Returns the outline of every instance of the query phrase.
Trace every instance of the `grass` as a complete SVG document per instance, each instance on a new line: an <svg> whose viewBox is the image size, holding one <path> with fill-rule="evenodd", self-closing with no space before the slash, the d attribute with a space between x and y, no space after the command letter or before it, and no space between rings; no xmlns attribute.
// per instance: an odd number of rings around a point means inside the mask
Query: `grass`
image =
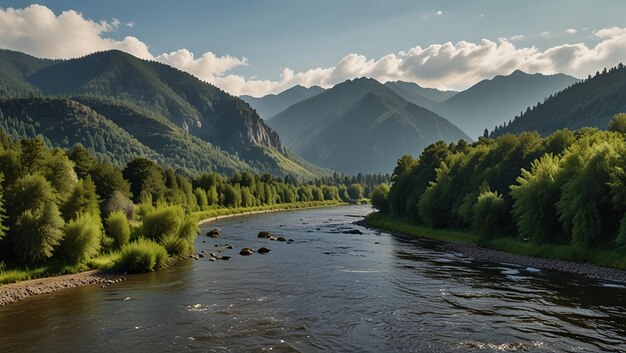
<svg viewBox="0 0 626 353"><path fill-rule="evenodd" d="M92 258L77 264L68 264L62 261L57 260L53 260L46 264L32 267L6 268L8 267L0 268L0 285L34 279L69 274L73 274L86 271L98 269L108 271L115 271L115 265L119 262L121 254L119 250L110 253L100 254ZM319 207L337 206L344 204L338 201L315 201L311 202L301 202L285 204L280 204L242 208L220 208L206 211L194 212L192 216L198 221L218 216L233 215L251 212L285 210Z"/></svg>
<svg viewBox="0 0 626 353"><path fill-rule="evenodd" d="M343 203L339 201L312 201L310 202L299 202L284 204L279 204L237 208L220 208L204 211L194 212L193 217L198 221L220 216L242 214L252 212L274 211L321 207L325 207L342 205Z"/></svg>
<svg viewBox="0 0 626 353"><path fill-rule="evenodd" d="M592 264L600 266L626 270L626 255L617 251L604 249L585 249L572 245L538 244L510 238L499 238L488 240L481 239L478 235L466 232L451 230L433 229L414 225L403 219L381 214L377 212L367 216L367 222L374 227L397 233L435 240L460 242L476 244L480 246L519 255L550 259Z"/></svg>

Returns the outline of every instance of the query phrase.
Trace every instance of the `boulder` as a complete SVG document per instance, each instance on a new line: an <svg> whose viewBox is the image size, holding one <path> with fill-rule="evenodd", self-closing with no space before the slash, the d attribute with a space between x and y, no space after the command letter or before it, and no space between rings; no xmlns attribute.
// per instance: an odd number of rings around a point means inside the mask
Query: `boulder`
<svg viewBox="0 0 626 353"><path fill-rule="evenodd" d="M206 235L213 238L218 238L221 234L221 233L220 229L216 229L218 228L214 229L213 229L208 232L207 233Z"/></svg>
<svg viewBox="0 0 626 353"><path fill-rule="evenodd" d="M268 238L268 239L272 237L272 234L270 232L266 231L260 231L258 234L258 238Z"/></svg>
<svg viewBox="0 0 626 353"><path fill-rule="evenodd" d="M282 242L283 242L287 241L287 239L283 237L277 237L276 240Z"/></svg>
<svg viewBox="0 0 626 353"><path fill-rule="evenodd" d="M223 256L222 255L221 260L226 260L226 261L230 259L232 257L228 256Z"/></svg>
<svg viewBox="0 0 626 353"><path fill-rule="evenodd" d="M271 249L264 247L262 247L258 249L258 253L263 254L269 253L271 250Z"/></svg>
<svg viewBox="0 0 626 353"><path fill-rule="evenodd" d="M247 247L242 249L241 248L240 255L244 256L248 256L253 254L253 250L250 248Z"/></svg>

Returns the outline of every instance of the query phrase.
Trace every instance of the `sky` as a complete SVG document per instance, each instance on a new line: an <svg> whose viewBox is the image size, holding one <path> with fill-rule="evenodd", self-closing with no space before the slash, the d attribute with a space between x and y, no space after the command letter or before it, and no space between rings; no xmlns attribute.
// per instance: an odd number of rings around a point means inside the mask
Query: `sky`
<svg viewBox="0 0 626 353"><path fill-rule="evenodd" d="M313 1L281 0L165 1L95 0L41 1L37 2L0 0L0 47L24 52L41 57L66 58L78 57L100 50L121 49L141 58L160 61L186 71L235 95L247 94L257 96L280 92L295 85L328 87L348 79L364 76L384 81L403 80L441 89L465 89L481 80L508 74L517 69L532 73L552 74L561 72L582 78L605 67L615 66L626 57L626 1L616 0L579 1L575 0L476 0L472 1L424 0L319 0Z"/></svg>

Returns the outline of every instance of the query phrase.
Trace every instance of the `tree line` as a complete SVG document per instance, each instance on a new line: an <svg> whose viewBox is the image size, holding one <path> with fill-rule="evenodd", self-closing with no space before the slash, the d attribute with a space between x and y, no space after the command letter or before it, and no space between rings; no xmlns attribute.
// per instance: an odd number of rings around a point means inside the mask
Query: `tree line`
<svg viewBox="0 0 626 353"><path fill-rule="evenodd" d="M507 134L494 138L481 138L473 144L462 141L450 144L439 142L428 146L419 157L404 156L398 162L392 175L392 187L381 186L372 192L372 202L381 212L406 219L415 224L432 228L467 230L477 233L485 238L508 237L541 244L570 244L585 248L619 248L626 250L626 128L626 114L618 114L610 122L608 132L586 127L575 131L560 130L544 138L535 132L525 132L518 135Z"/></svg>
<svg viewBox="0 0 626 353"><path fill-rule="evenodd" d="M71 264L84 263L104 254L114 254L120 266L128 270L148 270L159 266L170 256L183 256L193 251L193 240L198 230L192 213L220 208L235 208L317 201L357 201L368 195L374 182L386 179L383 175L336 176L323 179L303 181L293 177L276 178L268 174L258 175L248 172L239 172L229 177L214 173L206 173L191 179L145 158L135 158L121 168L106 161L97 159L79 144L68 150L47 148L42 138L15 140L0 131L0 264L4 263L9 267L39 265L54 261Z"/></svg>

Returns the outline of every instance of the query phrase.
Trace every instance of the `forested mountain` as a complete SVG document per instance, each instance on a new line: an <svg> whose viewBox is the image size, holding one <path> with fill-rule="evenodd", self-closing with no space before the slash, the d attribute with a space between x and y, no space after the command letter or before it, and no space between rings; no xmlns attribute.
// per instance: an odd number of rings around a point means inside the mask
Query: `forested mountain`
<svg viewBox="0 0 626 353"><path fill-rule="evenodd" d="M515 119L508 125L496 128L491 135L498 136L507 133L518 133L524 131L538 131L541 135L546 136L562 128L575 129L583 127L596 127L602 129L607 129L609 122L615 114L626 111L626 68L621 64L614 68L597 73L594 77L590 77L556 94L552 95L544 102L540 102L532 108L527 109L525 113Z"/></svg>
<svg viewBox="0 0 626 353"><path fill-rule="evenodd" d="M453 91L443 91L432 88L425 88L411 82L397 81L390 81L385 83L385 85L393 90L402 98L416 105L432 110L440 103L456 95L459 92Z"/></svg>
<svg viewBox="0 0 626 353"><path fill-rule="evenodd" d="M266 120L271 118L292 105L323 92L325 90L318 86L313 86L308 88L298 85L297 85L278 94L271 94L261 97L254 97L246 95L241 96L240 98L247 102L250 106L256 110L260 117Z"/></svg>
<svg viewBox="0 0 626 353"><path fill-rule="evenodd" d="M370 172L389 172L393 167L396 160L405 154L419 154L426 145L439 140L452 141L469 138L454 125L432 112L404 100L389 88L373 79L361 78L339 84L323 93L292 106L267 122L280 133L286 145L309 161L322 166L347 173Z"/></svg>
<svg viewBox="0 0 626 353"><path fill-rule="evenodd" d="M311 177L326 172L296 158L283 147L278 134L268 127L252 108L242 100L227 93L184 72L163 64L139 59L126 53L115 50L95 53L81 58L66 60L54 60L40 59L21 53L4 50L0 52L0 93L5 97L53 96L74 100L93 110L99 118L124 130L146 149L151 150L168 165L179 169L184 172L215 171L231 173L237 170L251 170L257 172L268 172L278 175L292 174L305 177ZM16 113L18 108L12 108L13 118L35 126L42 119L54 118L43 113L45 109L31 108L29 117L31 121ZM72 137L63 135L54 129L41 132L53 145L61 146L65 141L56 139L62 135L71 141ZM87 144L91 151L101 155L106 152ZM76 122L86 122L88 118L80 118ZM67 114L76 115L75 109ZM124 163L123 159L113 162ZM23 102L18 100L11 104Z"/></svg>
<svg viewBox="0 0 626 353"><path fill-rule="evenodd" d="M484 129L503 124L528 107L534 105L550 95L576 83L578 79L564 74L550 75L535 74L531 75L518 70L507 76L497 76L490 80L484 80L436 106L433 110L453 123L474 138L483 134Z"/></svg>

